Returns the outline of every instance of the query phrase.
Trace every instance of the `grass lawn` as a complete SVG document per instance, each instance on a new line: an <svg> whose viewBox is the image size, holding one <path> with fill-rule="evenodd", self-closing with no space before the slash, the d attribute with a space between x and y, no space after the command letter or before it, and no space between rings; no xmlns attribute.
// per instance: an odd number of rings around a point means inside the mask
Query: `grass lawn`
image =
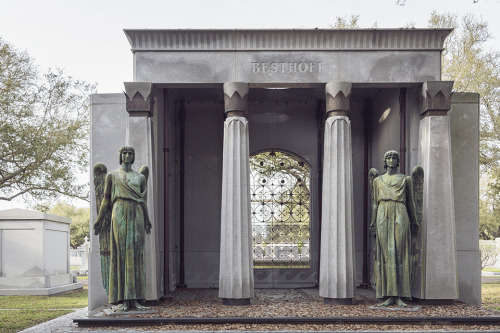
<svg viewBox="0 0 500 333"><path fill-rule="evenodd" d="M488 272L500 272L500 269L498 268L492 268L486 267L488 268L484 268L483 271Z"/></svg>
<svg viewBox="0 0 500 333"><path fill-rule="evenodd" d="M73 312L70 310L56 310L50 311L46 310L42 311L38 310L7 310L9 311L0 310L0 332L10 333L13 332L17 332L38 324L42 323L66 314Z"/></svg>
<svg viewBox="0 0 500 333"><path fill-rule="evenodd" d="M500 311L500 283L483 283L482 286L482 305L487 308L492 309L490 310Z"/></svg>
<svg viewBox="0 0 500 333"><path fill-rule="evenodd" d="M62 295L46 296L0 296L0 326L0 332L16 332L63 315L69 313L74 309L86 307L88 298L88 290L83 290Z"/></svg>

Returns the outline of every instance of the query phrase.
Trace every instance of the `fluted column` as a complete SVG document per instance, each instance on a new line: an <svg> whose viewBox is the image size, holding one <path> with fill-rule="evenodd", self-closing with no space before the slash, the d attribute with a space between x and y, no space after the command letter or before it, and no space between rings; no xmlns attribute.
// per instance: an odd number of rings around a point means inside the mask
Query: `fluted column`
<svg viewBox="0 0 500 333"><path fill-rule="evenodd" d="M249 84L238 82L224 83L225 111L227 115L224 126L222 196L221 219L221 236L220 259L219 295L225 305L250 305L250 298L254 296L253 262L252 253L250 199L248 123L244 116L248 109L248 100Z"/></svg>
<svg viewBox="0 0 500 333"><path fill-rule="evenodd" d="M323 178L320 267L319 295L323 297L326 304L351 304L354 293L354 249L353 226L353 196L351 129L348 114L350 106L351 84L347 82L333 82L326 84L326 109L328 116L325 126Z"/></svg>
<svg viewBox="0 0 500 333"><path fill-rule="evenodd" d="M458 298L456 245L455 240L455 225L452 164L450 122L447 112L451 109L452 81L426 81L421 88L421 115L419 137L419 163L424 169L423 221L421 230L424 243L422 257L422 272L421 287L414 296L422 299L433 300L441 302L454 300Z"/></svg>

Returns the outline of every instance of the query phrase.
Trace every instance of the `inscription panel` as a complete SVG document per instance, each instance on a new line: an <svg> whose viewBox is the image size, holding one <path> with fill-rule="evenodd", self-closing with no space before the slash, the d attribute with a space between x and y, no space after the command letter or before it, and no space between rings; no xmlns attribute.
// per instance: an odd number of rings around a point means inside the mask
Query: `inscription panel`
<svg viewBox="0 0 500 333"><path fill-rule="evenodd" d="M206 52L136 52L135 57L135 81L141 81L172 84L178 83L187 84L219 84L236 81L247 82L257 84L288 83L292 86L296 84L313 83L323 83L335 81L349 81L355 83L371 82L376 83L382 83L421 82L429 80L440 80L440 51L344 51L290 52L271 51L267 52Z"/></svg>
<svg viewBox="0 0 500 333"><path fill-rule="evenodd" d="M255 73L269 74L276 73L311 73L316 72L321 73L324 63L325 62L306 62L308 61L301 62L279 61L275 61L273 62L252 62L252 72Z"/></svg>

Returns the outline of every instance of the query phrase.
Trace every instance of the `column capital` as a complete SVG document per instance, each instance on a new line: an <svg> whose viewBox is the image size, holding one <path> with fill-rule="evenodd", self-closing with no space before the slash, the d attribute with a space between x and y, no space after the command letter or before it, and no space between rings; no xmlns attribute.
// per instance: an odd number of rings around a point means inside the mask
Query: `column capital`
<svg viewBox="0 0 500 333"><path fill-rule="evenodd" d="M421 114L425 116L428 115L446 115L451 108L451 102L452 90L454 82L452 81L425 81L421 87Z"/></svg>
<svg viewBox="0 0 500 333"><path fill-rule="evenodd" d="M152 82L124 82L126 101L126 109L130 116L148 116L148 117L153 115L153 106L154 100L152 96Z"/></svg>
<svg viewBox="0 0 500 333"><path fill-rule="evenodd" d="M325 85L326 103L326 112L330 115L342 115L346 116L348 111L350 110L350 101L352 84L349 82L330 82Z"/></svg>
<svg viewBox="0 0 500 333"><path fill-rule="evenodd" d="M248 103L249 83L239 82L228 82L223 84L224 98L225 111L228 116L244 116L248 111Z"/></svg>

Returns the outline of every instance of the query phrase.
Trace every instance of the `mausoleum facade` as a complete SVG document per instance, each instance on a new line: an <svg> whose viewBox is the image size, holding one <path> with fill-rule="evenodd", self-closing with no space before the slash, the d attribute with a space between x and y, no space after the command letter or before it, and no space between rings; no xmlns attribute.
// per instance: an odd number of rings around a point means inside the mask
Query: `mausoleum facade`
<svg viewBox="0 0 500 333"><path fill-rule="evenodd" d="M319 287L318 294L331 304L349 304L356 287L373 283L373 255L369 224L371 211L367 172L372 166L381 171L385 151L396 150L400 155L400 172L408 175L416 164L424 168L423 220L418 247L420 259L412 297L433 302L460 300L472 304L480 304L480 254L478 249L479 97L476 93L453 93L453 82L441 81L441 51L450 29L413 29L317 30L125 30L133 54L134 82L124 82L124 93L93 95L91 111L91 165L102 161L110 170L118 168L118 148L126 144L136 148L134 168L149 165L147 204L153 226L151 235L146 236L147 300L156 300L177 288L217 288L224 304L244 304L250 301L255 288L288 288ZM101 280L98 236L91 236L89 310L108 303ZM91 224L97 217L95 194L91 192Z"/></svg>

